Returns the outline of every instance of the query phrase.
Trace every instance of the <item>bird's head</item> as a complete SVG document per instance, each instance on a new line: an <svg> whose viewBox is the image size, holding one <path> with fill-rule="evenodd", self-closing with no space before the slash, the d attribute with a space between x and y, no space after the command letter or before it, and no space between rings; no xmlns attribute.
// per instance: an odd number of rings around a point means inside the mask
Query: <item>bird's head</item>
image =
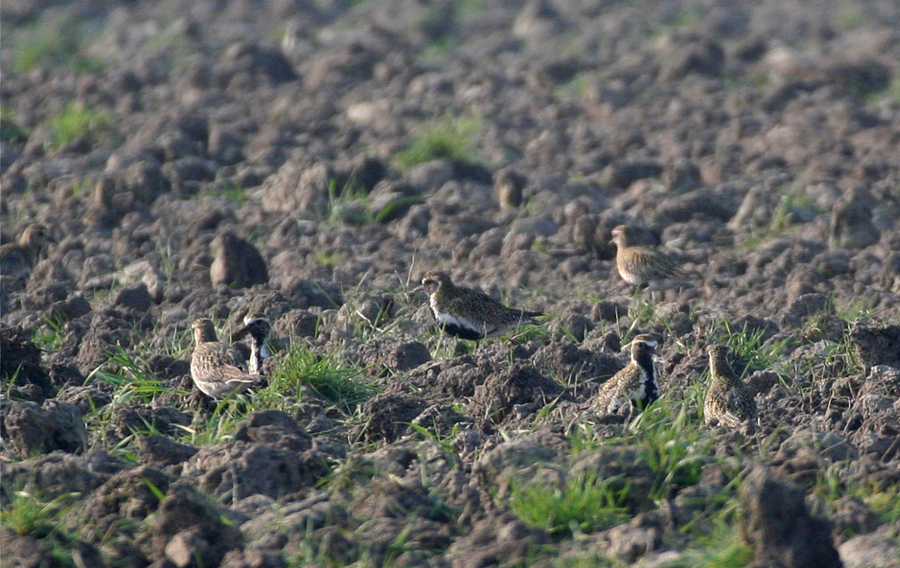
<svg viewBox="0 0 900 568"><path fill-rule="evenodd" d="M197 344L213 341L217 340L215 329L212 321L207 318L198 318L192 322L192 327L194 339Z"/></svg>
<svg viewBox="0 0 900 568"><path fill-rule="evenodd" d="M249 312L243 319L244 327L239 330L232 335L232 340L239 340L250 333L257 341L265 342L271 332L271 326L270 321L265 315L254 312Z"/></svg>
<svg viewBox="0 0 900 568"><path fill-rule="evenodd" d="M627 246L627 237L628 227L625 225L620 225L611 230L612 239L610 243L614 244L618 247L622 248Z"/></svg>
<svg viewBox="0 0 900 568"><path fill-rule="evenodd" d="M728 368L728 363L727 361L729 349L725 346L720 344L711 344L706 347L709 359L710 368L716 372L727 372Z"/></svg>
<svg viewBox="0 0 900 568"><path fill-rule="evenodd" d="M632 356L636 356L638 353L645 352L654 353L655 350L659 343L657 338L651 334L639 334L633 338L630 342L622 346L622 351L630 347Z"/></svg>
<svg viewBox="0 0 900 568"><path fill-rule="evenodd" d="M56 241L52 237L46 227L40 224L31 224L25 228L19 239L19 243L25 246L36 248L40 248L49 243L55 243Z"/></svg>
<svg viewBox="0 0 900 568"><path fill-rule="evenodd" d="M265 315L258 312L249 312L243 319L243 323L246 325L259 322L261 323L270 324L270 321Z"/></svg>
<svg viewBox="0 0 900 568"><path fill-rule="evenodd" d="M435 270L426 273L422 279L422 284L425 291L430 295L442 288L451 288L453 284L449 276L443 272Z"/></svg>

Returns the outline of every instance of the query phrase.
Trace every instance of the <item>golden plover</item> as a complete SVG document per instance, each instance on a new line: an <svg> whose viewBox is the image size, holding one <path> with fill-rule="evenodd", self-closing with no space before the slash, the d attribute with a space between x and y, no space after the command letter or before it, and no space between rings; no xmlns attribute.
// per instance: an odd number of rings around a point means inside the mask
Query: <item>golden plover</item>
<svg viewBox="0 0 900 568"><path fill-rule="evenodd" d="M37 261L47 244L56 242L42 224L31 224L26 227L16 243L8 243L0 246L0 274L7 276L14 276L24 270L28 270Z"/></svg>
<svg viewBox="0 0 900 568"><path fill-rule="evenodd" d="M616 414L621 407L630 402L633 406L641 410L659 397L660 391L657 374L654 366L653 355L658 342L650 335L642 334L637 336L623 348L631 347L631 359L628 365L602 384L597 394L597 404L601 412L607 414Z"/></svg>
<svg viewBox="0 0 900 568"><path fill-rule="evenodd" d="M262 378L258 375L247 374L243 357L237 350L218 341L212 321L206 318L199 318L192 323L195 345L191 361L191 376L197 388L205 394L216 399L226 396L232 392L239 393L243 391L251 384Z"/></svg>
<svg viewBox="0 0 900 568"><path fill-rule="evenodd" d="M543 314L541 312L516 309L504 306L481 291L454 285L449 276L443 272L434 270L425 274L422 281L423 286L429 297L429 305L438 324L445 333L467 340L478 340L499 335L524 324L539 324L534 318Z"/></svg>
<svg viewBox="0 0 900 568"><path fill-rule="evenodd" d="M250 345L251 349L251 353L248 363L248 370L250 374L263 374L263 363L265 359L269 358L271 354L266 344L268 338L271 332L271 325L269 319L261 314L255 313L251 313L243 318L244 327L233 334L232 339L237 341L248 335L251 339Z"/></svg>
<svg viewBox="0 0 900 568"><path fill-rule="evenodd" d="M632 244L629 238L630 227L621 224L612 230L612 242L617 246L616 261L617 269L620 275L627 283L637 286L648 285L651 290L671 286L672 281L682 280L685 276L673 259L661 252L648 247Z"/></svg>
<svg viewBox="0 0 900 568"><path fill-rule="evenodd" d="M728 350L724 345L708 345L707 350L709 356L710 374L710 385L704 404L704 417L706 425L716 420L727 427L739 428L743 427L752 428L757 418L757 411L755 403L753 390L734 375L727 362Z"/></svg>

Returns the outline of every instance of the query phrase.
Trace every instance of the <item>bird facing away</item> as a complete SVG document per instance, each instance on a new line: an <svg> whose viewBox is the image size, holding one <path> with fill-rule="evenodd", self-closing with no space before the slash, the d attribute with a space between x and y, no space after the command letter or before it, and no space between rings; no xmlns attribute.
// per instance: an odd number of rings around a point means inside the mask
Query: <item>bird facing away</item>
<svg viewBox="0 0 900 568"><path fill-rule="evenodd" d="M734 428L748 427L752 428L757 416L753 390L734 375L727 362L728 350L724 345L708 345L707 350L709 356L710 374L710 386L704 404L704 417L706 425L717 420L723 425Z"/></svg>
<svg viewBox="0 0 900 568"><path fill-rule="evenodd" d="M31 224L26 227L15 244L9 243L0 246L0 274L7 276L14 276L24 270L28 270L37 261L47 244L55 242L45 227L39 224Z"/></svg>
<svg viewBox="0 0 900 568"><path fill-rule="evenodd" d="M504 306L481 291L454 285L449 276L442 271L427 271L422 280L422 284L429 297L429 305L437 323L445 333L467 340L478 340L499 335L524 324L539 324L534 318L543 314L539 312L510 308Z"/></svg>
<svg viewBox="0 0 900 568"><path fill-rule="evenodd" d="M647 285L652 289L664 288L671 285L671 281L684 279L684 274L678 267L673 259L661 252L645 246L631 244L629 237L630 228L625 225L619 225L612 230L612 242L617 246L616 261L617 269L620 275L627 283L637 286Z"/></svg>
<svg viewBox="0 0 900 568"><path fill-rule="evenodd" d="M600 412L607 414L616 414L622 406L630 402L633 407L644 408L659 397L660 392L657 374L654 366L653 357L657 342L651 335L642 334L637 336L624 348L630 345L631 351L631 359L628 365L600 386L597 396L597 402Z"/></svg>
<svg viewBox="0 0 900 568"><path fill-rule="evenodd" d="M192 323L195 345L191 361L191 376L198 389L208 396L218 399L233 392L238 393L243 391L252 383L260 379L258 375L247 374L244 369L245 361L237 350L218 341L212 321L206 318L199 318Z"/></svg>
<svg viewBox="0 0 900 568"><path fill-rule="evenodd" d="M266 344L268 338L271 332L271 325L269 319L262 314L254 313L250 313L243 318L244 327L237 331L232 337L233 340L237 341L249 335L251 339L251 354L248 363L248 370L250 374L263 374L263 363L265 359L269 358L271 354Z"/></svg>

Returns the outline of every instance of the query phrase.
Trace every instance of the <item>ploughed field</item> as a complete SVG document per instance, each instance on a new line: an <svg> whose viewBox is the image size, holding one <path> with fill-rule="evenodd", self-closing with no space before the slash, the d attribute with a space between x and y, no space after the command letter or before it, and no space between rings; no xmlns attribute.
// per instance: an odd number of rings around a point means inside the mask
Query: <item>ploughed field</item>
<svg viewBox="0 0 900 568"><path fill-rule="evenodd" d="M31 567L588 567L900 567L900 4L891 0L760 0L550 1L277 0L72 2L11 0L2 4L0 152L0 377L3 381L0 459L0 565ZM267 316L272 329L262 377L244 392L217 401L198 392L191 379L192 321L209 317L226 345L251 313ZM482 341L460 340L437 329L421 277L434 269L509 306L545 315ZM733 428L706 415L710 345L725 345L729 370L750 389L759 418ZM659 289L636 289L617 273L613 228L626 224L634 242L668 260L684 277ZM648 404L607 405L605 384L629 363L630 340L653 348L660 396ZM245 358L251 353L246 337L235 344Z"/></svg>

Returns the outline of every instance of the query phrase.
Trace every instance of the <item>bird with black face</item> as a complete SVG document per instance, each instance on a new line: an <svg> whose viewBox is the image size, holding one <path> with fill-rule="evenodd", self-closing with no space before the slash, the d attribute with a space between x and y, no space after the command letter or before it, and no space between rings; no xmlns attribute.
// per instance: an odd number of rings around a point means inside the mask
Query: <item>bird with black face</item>
<svg viewBox="0 0 900 568"><path fill-rule="evenodd" d="M440 271L434 270L426 273L422 280L422 285L429 298L429 306L438 325L445 333L463 339L476 341L489 337L499 336L522 325L539 323L535 318L544 314L540 312L506 307L481 291L455 285L447 274Z"/></svg>
<svg viewBox="0 0 900 568"><path fill-rule="evenodd" d="M652 335L642 334L634 337L630 343L622 347L623 350L630 347L631 356L629 364L606 382L602 384L596 396L597 405L600 412L604 414L615 414L626 404L631 404L633 408L642 409L660 397L660 389L657 375L654 364L653 357L658 342Z"/></svg>
<svg viewBox="0 0 900 568"><path fill-rule="evenodd" d="M232 335L233 341L238 341L248 336L250 337L250 343L251 353L248 362L248 370L250 374L263 374L263 362L272 355L271 354L266 344L271 332L271 327L270 320L262 314L256 313L250 313L243 318L244 326Z"/></svg>

